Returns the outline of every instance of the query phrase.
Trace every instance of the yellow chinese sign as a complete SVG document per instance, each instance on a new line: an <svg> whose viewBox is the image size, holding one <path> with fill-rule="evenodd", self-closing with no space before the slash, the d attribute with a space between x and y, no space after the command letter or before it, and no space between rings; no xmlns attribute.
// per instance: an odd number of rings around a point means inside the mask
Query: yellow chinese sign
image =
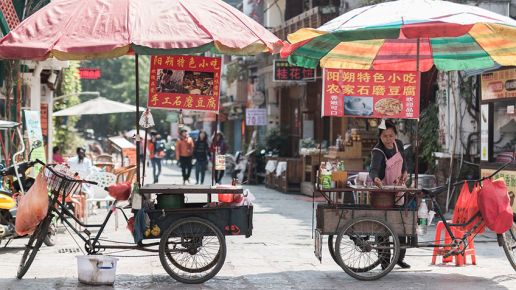
<svg viewBox="0 0 516 290"><path fill-rule="evenodd" d="M511 68L509 69L504 69L482 74L481 77L481 82L482 100L491 100L507 98L512 98L516 97L516 68Z"/></svg>
<svg viewBox="0 0 516 290"><path fill-rule="evenodd" d="M504 179L509 192L516 194L516 171L510 170L502 170L494 176L494 179L500 178ZM493 169L481 169L481 176L483 177L491 175L495 170ZM514 202L512 206L513 212L515 212L516 214L516 202Z"/></svg>

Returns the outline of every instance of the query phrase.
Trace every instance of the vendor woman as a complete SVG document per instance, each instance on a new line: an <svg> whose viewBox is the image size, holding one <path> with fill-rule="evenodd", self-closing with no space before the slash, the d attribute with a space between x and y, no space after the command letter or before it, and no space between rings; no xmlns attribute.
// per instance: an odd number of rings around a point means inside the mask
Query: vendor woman
<svg viewBox="0 0 516 290"><path fill-rule="evenodd" d="M405 184L407 177L406 163L404 160L404 156L403 143L397 139L397 130L393 122L383 119L379 126L379 141L372 150L371 155L372 155L371 164L369 175L375 184L379 187L386 185L398 185ZM402 248L397 263L400 267L405 269L411 267L404 260L406 250ZM399 236L400 243L406 243L406 238L402 236ZM381 264L383 268L390 263L387 261ZM392 195L392 202L394 199L394 193L388 193ZM388 207L392 207L392 203L386 206ZM389 257L386 259L390 260L390 254Z"/></svg>

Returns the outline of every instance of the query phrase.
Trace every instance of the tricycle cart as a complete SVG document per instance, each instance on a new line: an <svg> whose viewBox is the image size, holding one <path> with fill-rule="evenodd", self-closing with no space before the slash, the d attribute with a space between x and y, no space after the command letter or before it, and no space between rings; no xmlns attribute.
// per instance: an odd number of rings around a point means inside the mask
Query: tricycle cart
<svg viewBox="0 0 516 290"><path fill-rule="evenodd" d="M114 201L102 224L86 224L81 221L61 202L67 195L77 193L83 183L95 183L77 179L58 166L46 165L46 174L51 193L48 212L30 238L22 258L17 275L19 280L23 277L32 263L45 237L52 220L57 217L70 229L74 231L84 243L84 249L87 254L99 254L108 249L137 250L159 253L160 260L167 273L179 282L195 284L205 282L217 274L223 265L226 257L226 248L225 235L243 235L250 238L252 231L253 206L249 205L237 205L229 203L203 202L185 203L175 208L164 208L163 204L151 202L151 195L160 196L173 195L183 198L185 194L196 197L206 196L209 202L211 194L245 194L243 189L237 186L221 188L198 186L158 185L148 185L141 188L139 194L143 196L143 208L136 211L134 237L138 231L141 238L132 243L106 240L102 238L102 233L114 211L121 208L116 206L119 200ZM89 228L99 229L95 235L90 232ZM83 228L75 227L74 222Z"/></svg>
<svg viewBox="0 0 516 290"><path fill-rule="evenodd" d="M373 186L365 187L353 186L343 188L321 189L317 183L315 193L320 193L328 203L318 204L316 209L315 254L318 259L322 260L322 235L328 235L328 246L330 254L335 262L349 275L360 280L376 280L388 274L395 266L402 249L418 247L436 247L444 249L443 258L449 257L453 255L464 255L470 240L478 234L478 229L484 226L484 219L479 211L464 223L456 224L449 223L443 216L441 209L436 200L437 195L447 190L447 185L431 189L421 189L396 187L380 188ZM451 242L425 243L419 243L417 233L417 207L407 206L422 196L431 200L437 219L442 221ZM372 195L379 192L391 192L399 195L403 192L405 205L397 208L375 208L366 203L360 203L357 198L352 199L359 202L343 203L337 203L329 196L336 192L342 192L351 194L366 193ZM503 247L506 255L512 267L516 270L516 244L514 223L512 228L502 234L496 235L499 246ZM471 182L481 182L492 177L511 162L503 165L491 175ZM467 228L462 237L454 234L453 228ZM458 185L467 181L462 181L452 185Z"/></svg>

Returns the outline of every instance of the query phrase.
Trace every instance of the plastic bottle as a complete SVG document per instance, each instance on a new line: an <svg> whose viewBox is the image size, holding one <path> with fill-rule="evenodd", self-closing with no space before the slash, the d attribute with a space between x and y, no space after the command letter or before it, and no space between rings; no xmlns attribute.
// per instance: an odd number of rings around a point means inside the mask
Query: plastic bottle
<svg viewBox="0 0 516 290"><path fill-rule="evenodd" d="M417 234L420 235L424 235L427 233L428 219L428 210L427 206L426 201L425 199L422 199L421 203L418 210L418 219Z"/></svg>

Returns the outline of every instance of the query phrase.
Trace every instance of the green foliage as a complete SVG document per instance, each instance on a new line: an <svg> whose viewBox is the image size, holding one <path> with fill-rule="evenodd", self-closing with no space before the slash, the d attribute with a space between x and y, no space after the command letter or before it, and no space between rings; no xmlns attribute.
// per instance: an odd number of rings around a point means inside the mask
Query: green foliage
<svg viewBox="0 0 516 290"><path fill-rule="evenodd" d="M272 150L276 149L279 150L280 156L286 155L285 154L286 148L288 141L287 143L288 140L286 136L281 134L280 130L276 128L273 128L268 130L265 138L265 142L267 150Z"/></svg>
<svg viewBox="0 0 516 290"><path fill-rule="evenodd" d="M63 70L62 77L57 89L56 94L57 96L70 95L70 96L54 102L53 110L55 112L80 103L78 95L72 95L73 94L81 92L81 86L78 68L80 63L72 61L71 60L69 68ZM54 144L61 147L65 153L73 152L75 147L84 145L83 141L75 132L75 124L77 123L78 117L54 117L53 124L54 122Z"/></svg>
<svg viewBox="0 0 516 290"><path fill-rule="evenodd" d="M421 143L421 152L419 158L426 162L428 166L429 171L433 171L435 168L435 158L432 154L441 150L441 146L438 140L439 121L438 116L438 108L437 104L433 103L427 106L421 113L421 116L419 124L420 126L419 131L420 129Z"/></svg>
<svg viewBox="0 0 516 290"><path fill-rule="evenodd" d="M82 80L82 86L84 91L99 91L101 96L111 100L136 105L136 91L135 58L132 56L127 56L114 59L91 60L81 62L81 66L87 68L99 68L101 71L101 78L97 80ZM118 135L118 134L135 128L136 122L134 113L120 113L116 114L95 116L83 116L77 126L80 131L86 128L94 128L96 136L106 137ZM140 106L146 107L148 93L148 89L150 66L150 56L139 56L139 84ZM156 124L155 129L163 134L169 132L169 124L166 120L167 111L161 110L151 110ZM80 99L84 101L88 99L85 95ZM90 99L97 97L90 95Z"/></svg>

